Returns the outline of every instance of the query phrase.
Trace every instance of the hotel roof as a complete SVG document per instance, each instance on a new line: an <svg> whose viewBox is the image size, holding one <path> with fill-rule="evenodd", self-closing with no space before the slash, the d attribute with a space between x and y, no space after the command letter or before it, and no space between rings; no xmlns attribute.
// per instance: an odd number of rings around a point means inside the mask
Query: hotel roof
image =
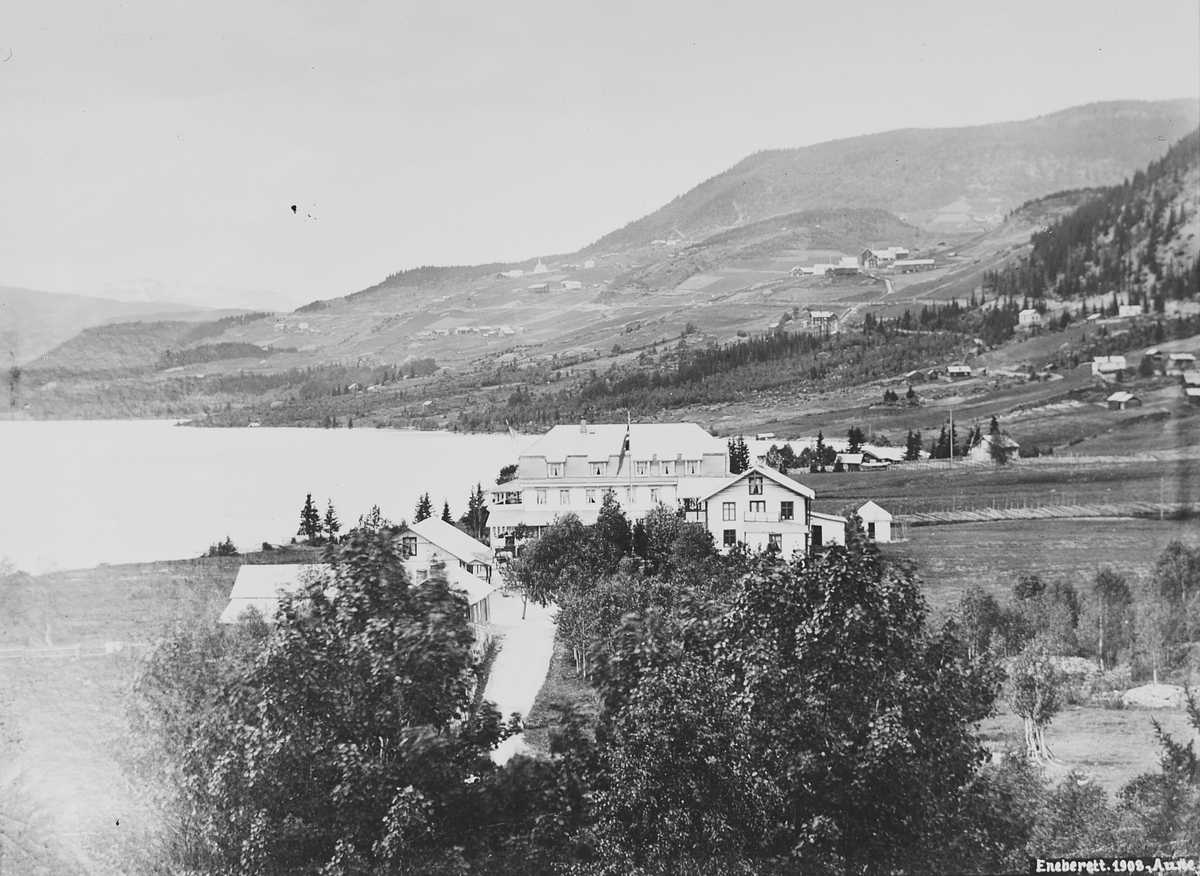
<svg viewBox="0 0 1200 876"><path fill-rule="evenodd" d="M633 424L629 426L630 438L629 456L636 460L667 459L699 459L708 454L725 454L727 450L726 441L714 437L695 423L673 423L669 424ZM627 424L558 425L521 453L521 457L543 457L549 461L564 461L568 456L577 457L583 456L595 461L604 461L620 455L626 433Z"/></svg>

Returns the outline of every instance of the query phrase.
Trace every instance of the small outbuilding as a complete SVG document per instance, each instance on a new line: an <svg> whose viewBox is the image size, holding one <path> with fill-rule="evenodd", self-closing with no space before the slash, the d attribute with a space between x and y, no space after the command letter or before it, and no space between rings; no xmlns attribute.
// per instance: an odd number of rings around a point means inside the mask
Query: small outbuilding
<svg viewBox="0 0 1200 876"><path fill-rule="evenodd" d="M1141 407L1142 403L1140 399L1129 392L1125 391L1119 391L1114 393L1107 398L1107 405L1109 410L1124 410L1128 408Z"/></svg>
<svg viewBox="0 0 1200 876"><path fill-rule="evenodd" d="M873 501L869 501L858 509L857 513L864 526L867 538L878 543L886 543L892 541L891 530L891 524L894 516Z"/></svg>

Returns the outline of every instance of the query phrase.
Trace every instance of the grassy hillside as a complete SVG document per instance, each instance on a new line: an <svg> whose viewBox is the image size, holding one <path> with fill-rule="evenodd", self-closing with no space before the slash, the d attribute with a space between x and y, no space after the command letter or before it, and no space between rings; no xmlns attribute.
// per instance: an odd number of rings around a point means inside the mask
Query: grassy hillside
<svg viewBox="0 0 1200 876"><path fill-rule="evenodd" d="M1193 100L1097 103L1023 121L954 129L908 129L835 141L798 149L766 151L747 158L656 211L596 241L586 252L619 250L668 236L673 230L693 238L794 210L836 206L882 208L931 230L959 231L986 227L1026 200L1063 189L1113 184L1157 158L1200 121L1200 106Z"/></svg>
<svg viewBox="0 0 1200 876"><path fill-rule="evenodd" d="M0 352L19 365L25 365L86 329L101 324L151 318L184 321L212 319L225 314L214 310L164 302L128 302L84 296L41 292L27 289L0 288Z"/></svg>

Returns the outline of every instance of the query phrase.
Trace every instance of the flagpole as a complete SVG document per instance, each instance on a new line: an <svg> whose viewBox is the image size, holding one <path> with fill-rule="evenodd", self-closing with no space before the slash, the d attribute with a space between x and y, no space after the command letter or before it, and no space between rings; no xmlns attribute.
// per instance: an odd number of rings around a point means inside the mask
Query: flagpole
<svg viewBox="0 0 1200 876"><path fill-rule="evenodd" d="M628 452L630 467L628 477L629 481L627 498L630 509L630 513L632 516L633 496L632 482L633 474L633 465L631 443L631 409L627 409L627 439L629 443L629 448Z"/></svg>

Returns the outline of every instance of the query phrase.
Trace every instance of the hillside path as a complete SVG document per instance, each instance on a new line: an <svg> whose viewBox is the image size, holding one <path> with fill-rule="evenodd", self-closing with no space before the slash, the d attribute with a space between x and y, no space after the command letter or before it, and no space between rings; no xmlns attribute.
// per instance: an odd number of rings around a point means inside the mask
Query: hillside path
<svg viewBox="0 0 1200 876"><path fill-rule="evenodd" d="M547 675L553 654L556 626L553 620L554 606L543 607L531 602L527 605L526 616L522 621L522 598L497 590L492 597L492 633L500 644L484 692L484 697L494 703L505 720L513 712L519 712L523 718L528 715ZM504 763L516 753L525 750L524 734L519 734L502 743L491 755L497 763Z"/></svg>

